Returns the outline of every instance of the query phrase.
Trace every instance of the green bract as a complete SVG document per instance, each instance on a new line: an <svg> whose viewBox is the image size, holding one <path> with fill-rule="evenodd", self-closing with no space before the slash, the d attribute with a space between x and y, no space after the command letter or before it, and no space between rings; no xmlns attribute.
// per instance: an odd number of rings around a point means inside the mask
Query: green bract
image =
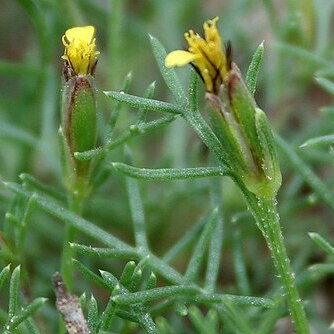
<svg viewBox="0 0 334 334"><path fill-rule="evenodd" d="M90 150L95 148L96 138L96 107L94 83L94 78L90 75L76 75L65 82L63 89L62 109L61 138L63 158L64 182L67 188L73 192L77 192L80 197L84 197L88 194L89 190L90 161L83 161L77 160L74 156L74 152L81 152Z"/></svg>

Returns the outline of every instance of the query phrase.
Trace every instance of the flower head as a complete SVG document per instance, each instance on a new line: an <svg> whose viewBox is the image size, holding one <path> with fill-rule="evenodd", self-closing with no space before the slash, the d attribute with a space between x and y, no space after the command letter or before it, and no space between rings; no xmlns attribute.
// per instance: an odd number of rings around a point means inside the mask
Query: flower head
<svg viewBox="0 0 334 334"><path fill-rule="evenodd" d="M188 51L182 50L173 51L167 55L165 62L165 66L168 67L183 66L190 63L193 64L201 76L205 84L207 92L217 94L222 83L226 80L229 69L229 62L226 55L222 49L222 40L216 25L219 18L218 17L207 21L203 24L204 32L204 38L197 34L192 29L185 33L185 38L188 44Z"/></svg>
<svg viewBox="0 0 334 334"><path fill-rule="evenodd" d="M64 55L62 57L68 64L75 75L82 74L93 74L95 66L97 60L96 56L100 53L96 50L95 37L95 28L92 26L86 26L82 27L75 27L67 30L62 37L62 41L65 47Z"/></svg>

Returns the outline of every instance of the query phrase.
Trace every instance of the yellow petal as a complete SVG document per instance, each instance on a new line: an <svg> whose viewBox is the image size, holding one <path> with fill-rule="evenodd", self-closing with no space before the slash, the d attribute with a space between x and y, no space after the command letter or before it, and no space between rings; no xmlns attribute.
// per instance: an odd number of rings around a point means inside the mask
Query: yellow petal
<svg viewBox="0 0 334 334"><path fill-rule="evenodd" d="M82 27L74 27L67 30L62 38L63 43L65 47L64 54L62 58L68 62L68 64L72 69L75 75L82 74L93 74L94 68L96 64L96 56L100 53L96 50L95 37L95 28L92 26L86 26Z"/></svg>
<svg viewBox="0 0 334 334"><path fill-rule="evenodd" d="M93 39L95 34L95 28L92 26L85 26L83 27L76 27L68 29L65 33L65 37L70 44L74 39L79 37L82 41L86 41L88 45Z"/></svg>
<svg viewBox="0 0 334 334"><path fill-rule="evenodd" d="M168 54L165 59L165 66L169 68L177 66L183 66L190 63L198 58L198 55L192 53L187 51L181 50L175 50Z"/></svg>

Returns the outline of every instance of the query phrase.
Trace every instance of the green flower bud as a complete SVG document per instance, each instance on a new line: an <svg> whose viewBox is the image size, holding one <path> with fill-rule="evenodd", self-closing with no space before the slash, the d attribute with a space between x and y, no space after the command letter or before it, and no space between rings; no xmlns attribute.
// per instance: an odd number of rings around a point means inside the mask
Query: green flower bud
<svg viewBox="0 0 334 334"><path fill-rule="evenodd" d="M275 196L281 184L281 176L277 154L273 138L269 124L263 111L258 108L254 99L246 86L236 65L232 63L232 67L224 84L219 95L209 93L205 94L210 106L209 111L211 122L214 132L222 143L227 154L228 164L243 181L249 190L259 196L264 197L271 197Z"/></svg>
<svg viewBox="0 0 334 334"><path fill-rule="evenodd" d="M64 83L62 93L62 115L60 132L61 142L61 148L64 176L64 183L67 189L81 197L86 197L90 190L89 182L91 165L91 161L79 161L74 157L74 153L95 149L97 128L95 91L93 74L95 69L96 61L95 57L98 53L95 49L95 40L94 35L95 31L93 27L89 26L69 29L65 34L63 41L65 46L64 67Z"/></svg>

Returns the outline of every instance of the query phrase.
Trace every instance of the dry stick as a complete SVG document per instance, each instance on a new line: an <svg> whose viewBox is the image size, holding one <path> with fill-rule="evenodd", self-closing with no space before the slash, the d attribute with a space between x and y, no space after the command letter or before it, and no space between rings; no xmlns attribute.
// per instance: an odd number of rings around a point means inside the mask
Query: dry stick
<svg viewBox="0 0 334 334"><path fill-rule="evenodd" d="M88 327L87 321L84 317L81 307L79 299L77 296L69 293L65 285L61 275L57 271L52 278L55 289L56 299L56 305L58 310L61 314L64 320L65 325L67 330L69 334L90 334L92 333Z"/></svg>

